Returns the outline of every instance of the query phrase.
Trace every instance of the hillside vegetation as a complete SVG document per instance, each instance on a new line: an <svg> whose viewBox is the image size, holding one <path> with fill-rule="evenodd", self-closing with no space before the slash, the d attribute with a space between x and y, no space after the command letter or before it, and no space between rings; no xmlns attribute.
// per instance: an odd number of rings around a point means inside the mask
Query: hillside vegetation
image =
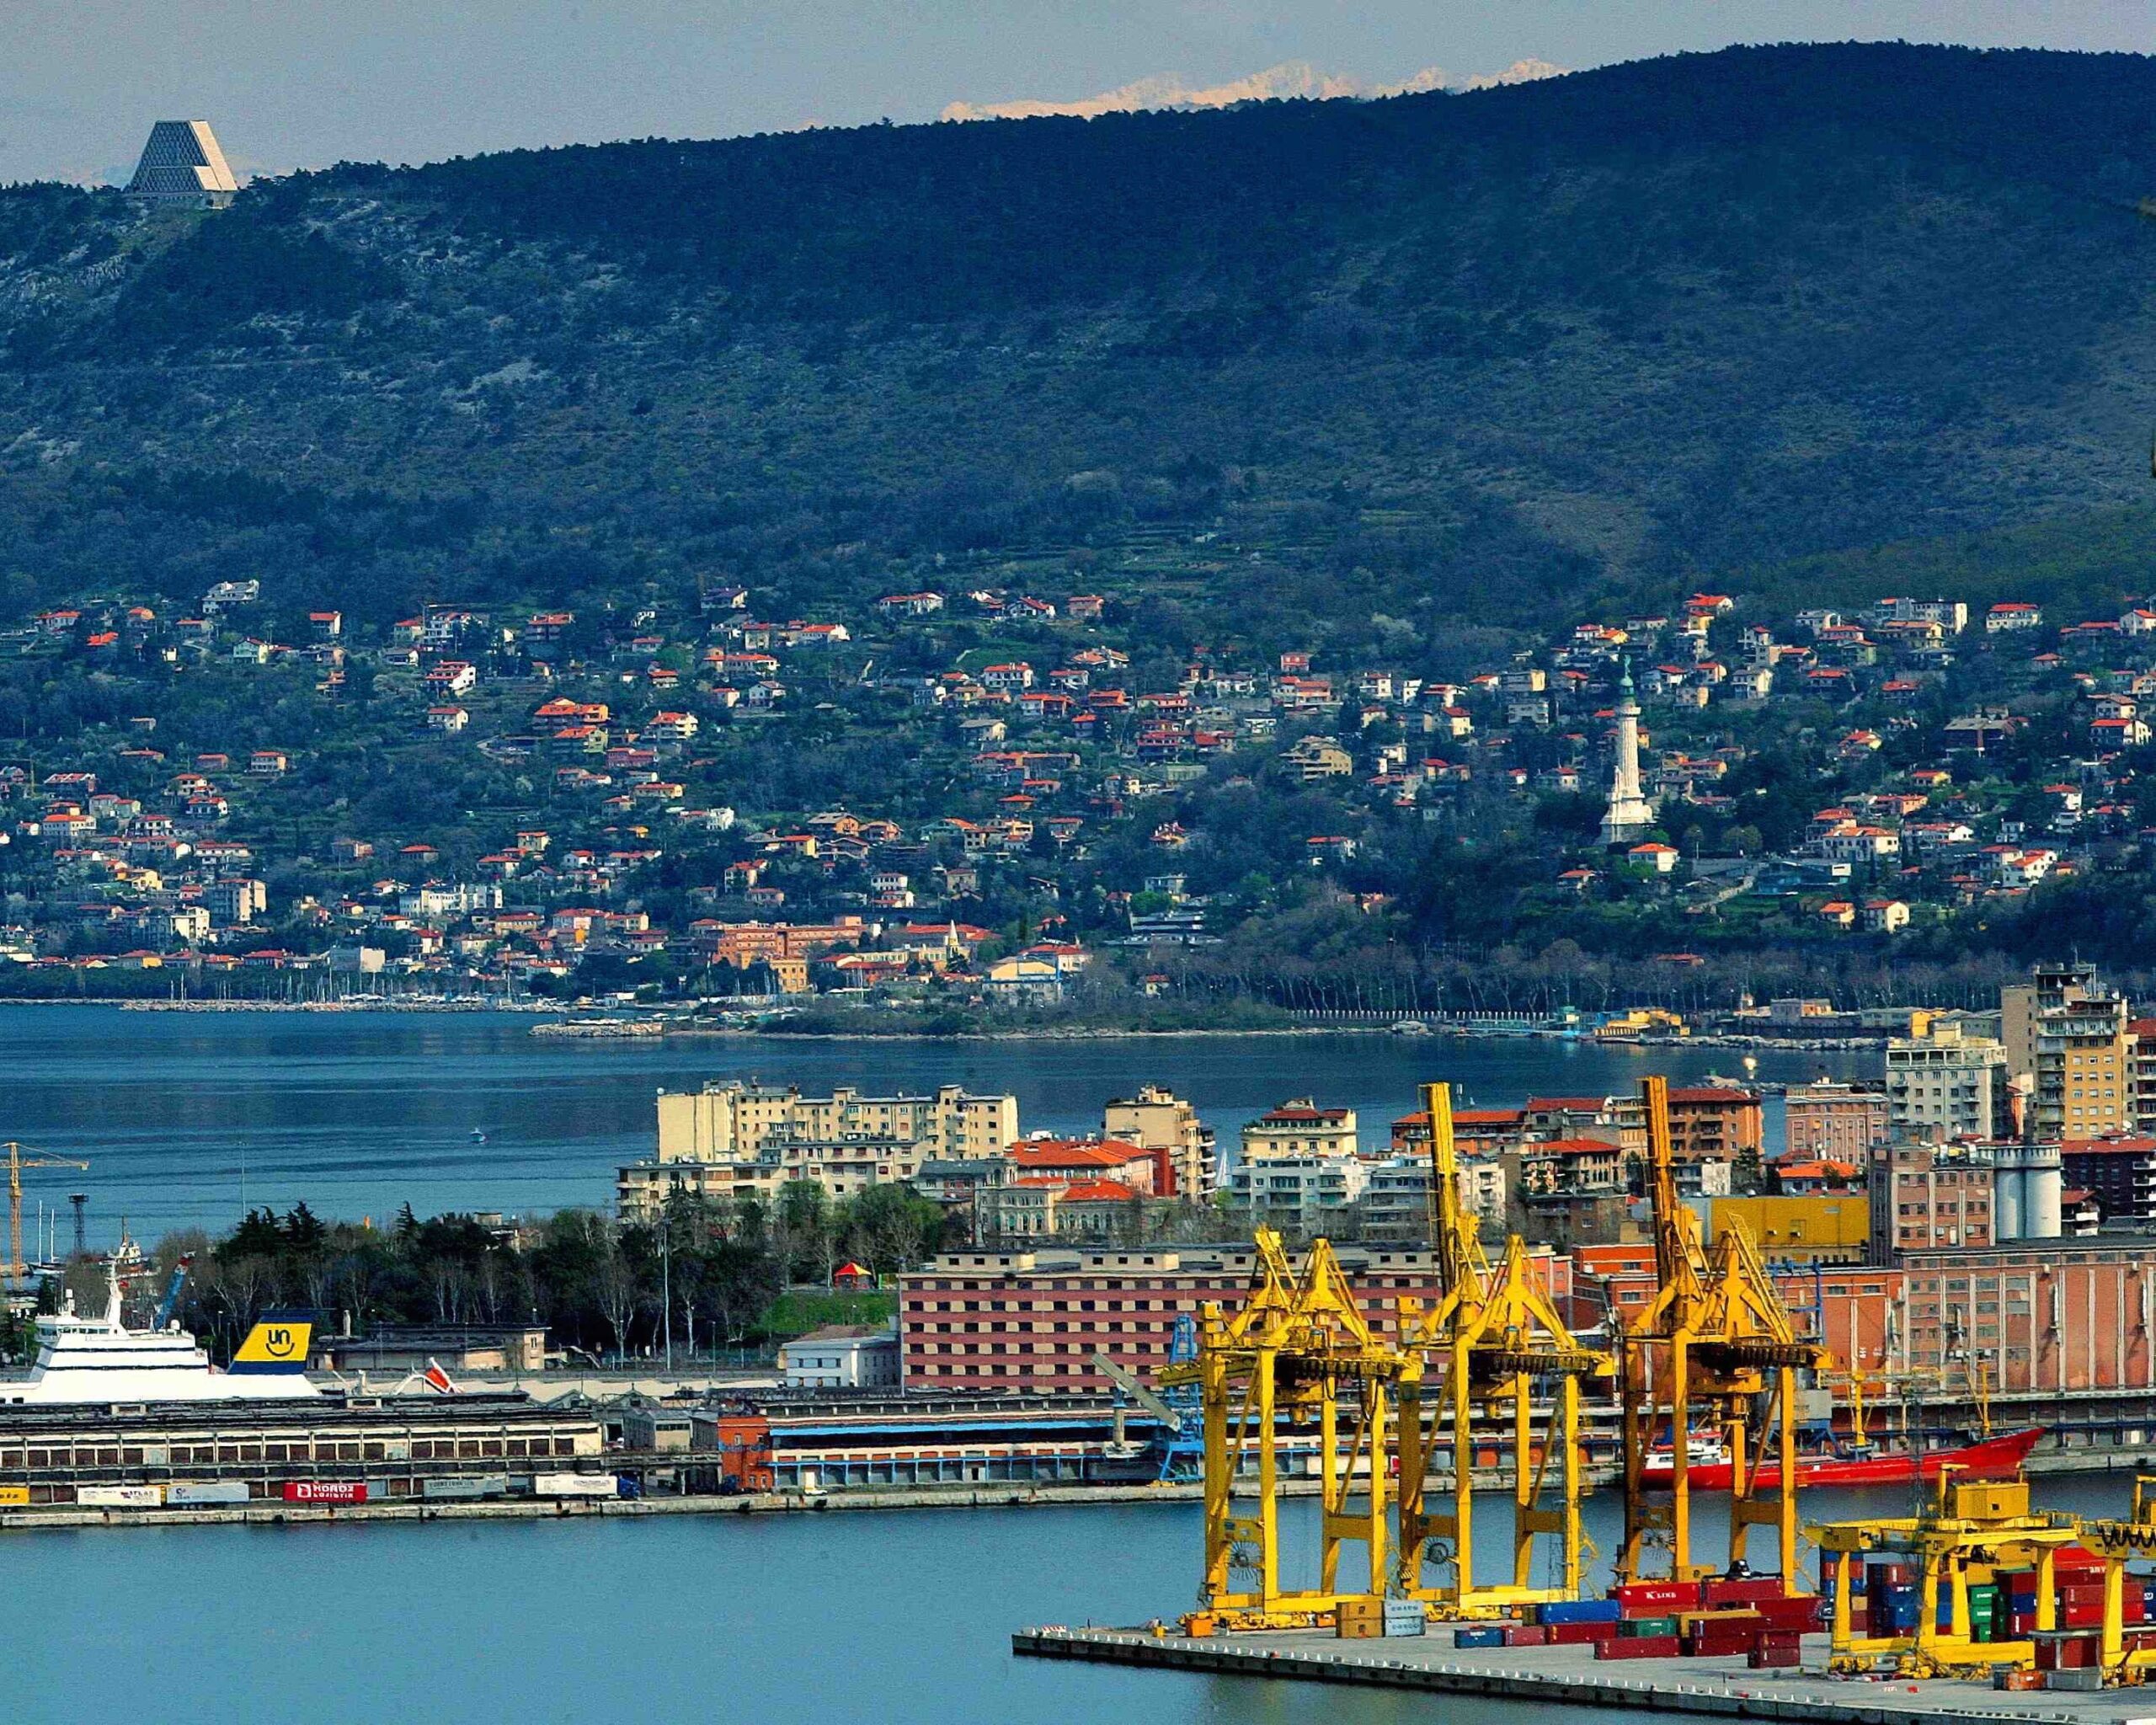
<svg viewBox="0 0 2156 1725"><path fill-rule="evenodd" d="M431 600L682 598L701 580L745 583L771 615L889 590L915 573L1078 567L1111 595L1171 601L1202 639L1419 640L1440 661L1466 626L1545 622L1556 606L1613 613L1712 582L1852 600L1954 574L1957 591L2105 603L2143 590L2156 227L2137 208L2156 188L2156 61L1882 45L1764 49L1664 60L1475 94L522 152L403 170L353 164L253 188L224 213L141 216L116 195L31 185L0 193L0 614L98 591L195 595L212 579L255 577L287 612L330 603L376 625Z"/></svg>

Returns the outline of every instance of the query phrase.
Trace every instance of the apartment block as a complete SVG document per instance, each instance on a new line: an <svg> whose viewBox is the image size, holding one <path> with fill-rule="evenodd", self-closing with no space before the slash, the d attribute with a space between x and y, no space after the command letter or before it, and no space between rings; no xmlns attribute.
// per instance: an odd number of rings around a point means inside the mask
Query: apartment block
<svg viewBox="0 0 2156 1725"><path fill-rule="evenodd" d="M2094 965L2079 964L2038 968L2031 983L2001 989L2002 1032L2010 1071L2032 1079L2030 1127L2035 1138L2045 1141L2089 1138L2132 1130L2137 1122L2135 1050L2125 998L2098 980Z"/></svg>
<svg viewBox="0 0 2156 1725"><path fill-rule="evenodd" d="M877 1139L922 1145L924 1156L957 1159L1004 1153L1019 1137L1018 1103L1014 1095L969 1095L958 1086L943 1086L930 1096L865 1097L850 1087L837 1087L828 1097L803 1097L798 1089L728 1080L694 1092L660 1092L658 1100L658 1160L663 1162L754 1158L774 1139L821 1143Z"/></svg>
<svg viewBox="0 0 2156 1725"><path fill-rule="evenodd" d="M1965 1030L1960 1024L1949 1021L1933 1023L1929 1035L1889 1040L1886 1054L1886 1090L1888 1130L1894 1135L1988 1140L2011 1135L2008 1053L2003 1041Z"/></svg>
<svg viewBox="0 0 2156 1725"><path fill-rule="evenodd" d="M1864 1167L1873 1144L1886 1139L1890 1111L1886 1092L1822 1080L1812 1084L1790 1087L1785 1095L1783 1157L1794 1162L1825 1161Z"/></svg>
<svg viewBox="0 0 2156 1725"><path fill-rule="evenodd" d="M1900 1262L1908 1252L1990 1247L1993 1242L1994 1156L1989 1146L1899 1141L1876 1148L1868 1170L1870 1253L1875 1264Z"/></svg>

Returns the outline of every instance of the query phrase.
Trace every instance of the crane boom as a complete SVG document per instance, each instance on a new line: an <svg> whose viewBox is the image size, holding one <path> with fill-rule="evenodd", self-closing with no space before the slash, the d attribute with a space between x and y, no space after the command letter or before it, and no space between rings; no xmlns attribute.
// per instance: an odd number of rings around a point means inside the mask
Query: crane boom
<svg viewBox="0 0 2156 1725"><path fill-rule="evenodd" d="M183 1255L177 1261L167 1288L156 1309L152 1326L153 1329L163 1330L169 1323L176 1310L179 1299L192 1263L191 1255Z"/></svg>
<svg viewBox="0 0 2156 1725"><path fill-rule="evenodd" d="M10 1246L8 1274L15 1279L24 1276L27 1268L22 1252L22 1172L26 1169L63 1167L87 1172L89 1163L77 1159L51 1156L24 1156L19 1143L9 1140L4 1146L8 1153L9 1199Z"/></svg>
<svg viewBox="0 0 2156 1725"><path fill-rule="evenodd" d="M1171 1433L1181 1434L1183 1423L1182 1415L1131 1371L1102 1352L1092 1354L1093 1365L1118 1387L1152 1415Z"/></svg>
<svg viewBox="0 0 2156 1725"><path fill-rule="evenodd" d="M1459 1194L1458 1160L1449 1083L1438 1082L1422 1086L1422 1097L1431 1129L1431 1196L1432 1247L1436 1256L1442 1291L1479 1308L1490 1278L1490 1267L1479 1243L1479 1225L1467 1218Z"/></svg>
<svg viewBox="0 0 2156 1725"><path fill-rule="evenodd" d="M1664 1288L1697 1284L1708 1269L1695 1214L1679 1199L1675 1179L1673 1140L1669 1119L1667 1076L1657 1074L1642 1078L1642 1092L1648 1150L1648 1182L1659 1284Z"/></svg>

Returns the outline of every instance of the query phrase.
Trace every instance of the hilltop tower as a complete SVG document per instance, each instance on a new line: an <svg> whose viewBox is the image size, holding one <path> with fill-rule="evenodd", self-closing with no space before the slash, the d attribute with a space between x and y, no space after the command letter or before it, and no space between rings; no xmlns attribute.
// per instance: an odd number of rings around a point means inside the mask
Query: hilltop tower
<svg viewBox="0 0 2156 1725"><path fill-rule="evenodd" d="M187 203L215 209L228 205L238 187L208 121L198 120L161 120L154 124L127 191L129 195L164 204Z"/></svg>
<svg viewBox="0 0 2156 1725"><path fill-rule="evenodd" d="M1608 806L1602 825L1602 841L1609 845L1632 841L1654 825L1653 806L1642 793L1640 777L1638 735L1639 708L1627 662L1624 669L1618 690L1616 756Z"/></svg>

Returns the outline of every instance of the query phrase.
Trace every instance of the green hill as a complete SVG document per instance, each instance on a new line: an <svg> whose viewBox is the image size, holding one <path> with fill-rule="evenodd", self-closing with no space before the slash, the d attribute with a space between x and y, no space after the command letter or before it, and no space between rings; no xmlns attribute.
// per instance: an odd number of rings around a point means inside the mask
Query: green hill
<svg viewBox="0 0 2156 1725"><path fill-rule="evenodd" d="M227 212L141 216L117 195L29 185L0 195L0 610L123 588L190 597L212 579L258 576L283 608L333 603L377 622L423 600L686 593L699 578L744 581L782 613L883 590L923 566L1017 576L1075 565L1106 590L1172 600L1207 639L1321 628L1348 641L1406 628L1440 656L1465 624L1546 624L1561 607L1659 604L1703 581L1767 594L2043 580L2048 598L2104 602L2135 583L2156 391L2156 60L1854 45L1730 51L1458 96L520 152L404 170L354 164L251 189Z"/></svg>

